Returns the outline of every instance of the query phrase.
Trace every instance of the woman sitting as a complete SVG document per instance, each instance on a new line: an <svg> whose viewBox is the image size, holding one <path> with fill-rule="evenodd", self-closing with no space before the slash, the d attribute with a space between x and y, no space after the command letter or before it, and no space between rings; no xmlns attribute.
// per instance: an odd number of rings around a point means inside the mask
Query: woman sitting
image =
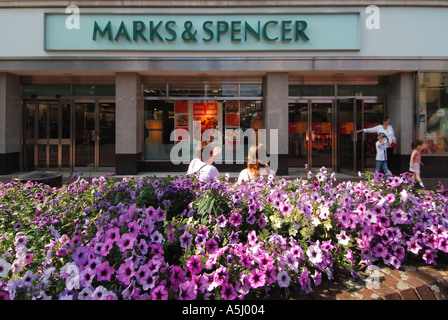
<svg viewBox="0 0 448 320"><path fill-rule="evenodd" d="M247 168L242 170L239 175L237 182L238 183L245 181L249 181L254 180L261 176L275 175L274 170L271 170L266 162L266 150L263 144L259 144L257 145L252 145L248 153L247 164Z"/></svg>

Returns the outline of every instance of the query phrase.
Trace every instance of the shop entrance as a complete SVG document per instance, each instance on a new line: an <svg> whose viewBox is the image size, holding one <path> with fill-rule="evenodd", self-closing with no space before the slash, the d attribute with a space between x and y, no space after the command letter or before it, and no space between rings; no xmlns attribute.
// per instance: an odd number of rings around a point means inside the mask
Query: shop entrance
<svg viewBox="0 0 448 320"><path fill-rule="evenodd" d="M100 166L102 169L115 167L115 101L96 100L94 101L75 101L74 124L75 129L74 140L74 167L92 167L97 170Z"/></svg>
<svg viewBox="0 0 448 320"><path fill-rule="evenodd" d="M323 165L328 169L333 169L334 163L334 145L333 141L334 133L334 104L333 100L321 99L323 100L312 99L314 100L299 100L289 104L289 167L304 167L308 164L308 168L320 169Z"/></svg>
<svg viewBox="0 0 448 320"><path fill-rule="evenodd" d="M71 162L70 119L71 106L69 101L54 100L44 101L31 101L25 101L25 113L24 117L25 121L24 143L24 164L25 170L30 170L34 168L46 168L44 169L69 167Z"/></svg>
<svg viewBox="0 0 448 320"><path fill-rule="evenodd" d="M352 175L356 175L361 172L375 168L375 161L376 153L375 144L377 139L376 134L356 134L357 130L372 127L380 123L384 113L384 102L374 99L347 98L349 99L337 99L338 121L338 129L337 133L338 143L338 171Z"/></svg>
<svg viewBox="0 0 448 320"><path fill-rule="evenodd" d="M77 167L84 171L86 167L112 169L115 165L115 102L106 100L75 101L74 103L69 100L29 100L25 102L24 147L24 170L45 169L63 169L72 170Z"/></svg>

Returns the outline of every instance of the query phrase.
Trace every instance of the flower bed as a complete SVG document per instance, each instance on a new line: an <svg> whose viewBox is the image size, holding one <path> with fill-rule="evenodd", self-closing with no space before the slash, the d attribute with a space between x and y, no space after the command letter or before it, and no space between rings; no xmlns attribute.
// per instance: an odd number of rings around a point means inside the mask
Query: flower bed
<svg viewBox="0 0 448 320"><path fill-rule="evenodd" d="M200 185L194 177L183 176L166 179L151 177L118 180L102 177L88 182L80 178L61 189L30 183L0 183L0 299L183 299L250 299L261 292L294 288L309 292L316 286L341 274L350 274L355 277L357 272L372 264L386 264L398 268L407 258L420 259L434 265L439 252L448 252L448 191L441 185L441 192L415 190L409 174L385 179L381 176L369 176L358 183L348 182L339 183L324 168L304 179L293 180L262 178L249 184L237 185L224 178L214 184Z"/></svg>

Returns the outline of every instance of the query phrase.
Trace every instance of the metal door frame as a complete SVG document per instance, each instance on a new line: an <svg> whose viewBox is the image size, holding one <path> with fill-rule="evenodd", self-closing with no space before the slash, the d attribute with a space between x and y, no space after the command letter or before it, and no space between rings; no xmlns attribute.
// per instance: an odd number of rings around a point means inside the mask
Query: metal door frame
<svg viewBox="0 0 448 320"><path fill-rule="evenodd" d="M330 168L326 168L330 171L334 171L336 167L336 143L337 139L335 137L335 125L337 122L335 110L335 102L334 97L304 97L302 98L289 100L290 103L300 103L307 104L307 121L306 138L308 142L307 154L309 170L316 169L320 169L313 166L312 151L312 143L309 143L310 139L314 140L315 135L312 129L312 103L330 103L332 107L331 132L332 140L331 163L332 163Z"/></svg>
<svg viewBox="0 0 448 320"><path fill-rule="evenodd" d="M63 121L62 112L62 105L67 104L70 108L70 118L71 114L72 106L70 99L25 99L23 105L25 114L27 111L26 106L30 104L34 105L34 126L33 130L34 134L34 139L27 139L26 134L27 127L26 120L26 115L23 117L24 121L23 128L24 132L23 141L23 167L27 163L26 159L27 155L27 145L33 145L34 160L33 163L34 168L39 169L57 168L58 170L62 170L62 145L69 145L70 150L69 153L69 161L71 165L72 145L71 138L62 138L62 125ZM49 106L52 105L58 105L58 138L49 138L50 126L50 117ZM48 109L46 123L46 138L39 138L39 104L46 104ZM57 163L57 167L50 167L50 145L57 145L58 150ZM45 145L45 167L39 167L39 155L38 150L40 145ZM72 132L72 124L70 119L70 136Z"/></svg>
<svg viewBox="0 0 448 320"><path fill-rule="evenodd" d="M100 151L100 141L101 137L100 130L100 103L112 103L116 105L115 99L109 97L105 98L101 97L96 97L94 98L77 98L73 99L73 111L72 115L73 123L73 133L72 137L73 141L73 158L72 167L76 170L84 170L86 167L76 167L76 151L75 153L76 145L76 139L75 135L76 129L76 104L89 103L94 103L95 112L94 118L95 128L93 134L94 139L95 143L94 148L94 165L92 169L96 171L112 171L115 169L112 167L99 167L100 157L99 153Z"/></svg>
<svg viewBox="0 0 448 320"><path fill-rule="evenodd" d="M358 175L358 171L363 172L366 170L365 157L365 134L361 133L357 135L357 130L364 128L365 124L365 109L364 107L365 103L383 103L383 115L386 114L386 99L378 97L348 96L350 97L337 97L335 102L337 115L337 126L339 129L339 114L340 110L338 102L350 100L352 102L353 110L354 129L352 133L353 151L353 169L344 169L339 167L339 144L338 145L336 158L337 160L337 165L336 167L338 172L349 174L354 176ZM358 113L357 103L360 103L359 111L361 114L361 123L359 128L357 123ZM358 155L358 143L361 143L360 150L361 154ZM339 133L336 137L339 143Z"/></svg>

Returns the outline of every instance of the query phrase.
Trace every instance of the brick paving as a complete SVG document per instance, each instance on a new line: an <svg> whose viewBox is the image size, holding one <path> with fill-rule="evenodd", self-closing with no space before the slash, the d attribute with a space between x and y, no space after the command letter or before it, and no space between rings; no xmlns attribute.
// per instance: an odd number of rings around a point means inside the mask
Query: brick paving
<svg viewBox="0 0 448 320"><path fill-rule="evenodd" d="M289 297L282 292L276 292L270 295L269 299L288 300L400 300L448 300L448 266L445 261L440 261L437 266L432 266L416 261L403 265L398 270L390 267L382 267L364 272L360 272L358 278L354 279L350 277L339 278L332 281L325 281L319 286L315 288L308 294L301 291L290 292Z"/></svg>

